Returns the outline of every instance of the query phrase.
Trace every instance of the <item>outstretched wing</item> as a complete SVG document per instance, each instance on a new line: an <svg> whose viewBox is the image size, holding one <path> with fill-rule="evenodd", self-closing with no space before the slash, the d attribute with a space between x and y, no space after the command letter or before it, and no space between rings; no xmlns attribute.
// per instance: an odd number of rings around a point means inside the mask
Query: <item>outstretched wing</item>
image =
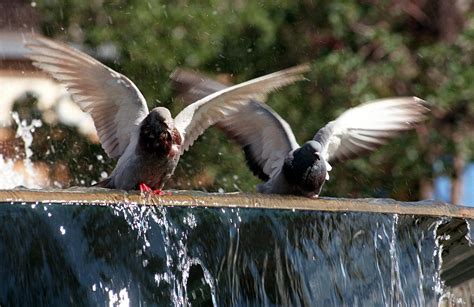
<svg viewBox="0 0 474 307"><path fill-rule="evenodd" d="M239 107L239 112L228 115L222 120L216 124L227 136L235 141L241 146L244 151L247 162L252 172L262 180L266 181L276 173L282 167L284 160L290 151L299 147L290 126L270 107L260 102L251 99L249 103ZM198 73L186 70L178 69L171 75L172 87L184 101L187 104L191 103L215 92L226 88L227 86Z"/></svg>
<svg viewBox="0 0 474 307"><path fill-rule="evenodd" d="M366 153L374 150L387 142L387 140L396 136L402 131L411 129L426 118L426 114L429 110L426 102L416 97L402 97L398 98L391 98L372 101L350 109L346 111L335 120L329 123L317 132L313 139L321 144L323 148L322 152L323 156L329 163L342 161L358 157Z"/></svg>
<svg viewBox="0 0 474 307"><path fill-rule="evenodd" d="M50 74L67 88L74 102L78 104L82 110L91 114L102 146L107 154L112 158L119 157L128 145L130 141L130 135L148 114L148 108L144 97L133 83L128 78L104 65L98 61L82 52L61 43L35 35L25 36L26 46L32 51L27 56L32 60L34 65Z"/></svg>
<svg viewBox="0 0 474 307"><path fill-rule="evenodd" d="M252 100L256 101L263 98L267 93L296 81L305 79L303 74L309 70L309 65L301 65L264 76L230 87L224 89L207 96L191 104L181 111L175 119L175 125L181 133L183 137L182 153L190 147L198 136L202 134L208 127L222 120L236 112L244 110L242 107L248 105ZM242 120L250 114L239 112L238 118L242 117Z"/></svg>

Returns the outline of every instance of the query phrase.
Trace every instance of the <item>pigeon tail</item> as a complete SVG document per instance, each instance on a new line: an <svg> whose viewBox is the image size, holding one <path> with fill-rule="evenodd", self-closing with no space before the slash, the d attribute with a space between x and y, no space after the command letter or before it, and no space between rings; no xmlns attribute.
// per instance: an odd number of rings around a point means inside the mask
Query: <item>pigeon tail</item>
<svg viewBox="0 0 474 307"><path fill-rule="evenodd" d="M107 188L114 188L114 187L112 183L112 179L113 178L109 177L105 179L92 185L92 186L96 187Z"/></svg>

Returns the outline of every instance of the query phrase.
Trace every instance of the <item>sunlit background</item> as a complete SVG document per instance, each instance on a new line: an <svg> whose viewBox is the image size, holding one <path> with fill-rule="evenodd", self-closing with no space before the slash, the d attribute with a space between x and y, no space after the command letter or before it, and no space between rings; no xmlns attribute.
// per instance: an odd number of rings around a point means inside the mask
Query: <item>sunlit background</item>
<svg viewBox="0 0 474 307"><path fill-rule="evenodd" d="M107 177L115 163L101 149L90 117L82 113L59 84L32 66L25 56L22 33L36 32L70 44L84 51L132 79L147 99L149 107L164 105L177 113L184 105L173 98L167 77L177 67L190 68L229 82L241 82L260 75L305 62L313 64L308 81L289 87L270 97L268 104L290 123L300 144L311 138L318 129L348 108L375 98L412 95L428 100L432 105L431 117L425 124L393 141L371 155L336 166L323 191L323 196L346 197L390 197L401 200L438 199L458 204L474 205L474 55L474 1L469 0L317 1L114 1L50 0L34 2L15 0L0 2L0 146L0 188L12 188L19 185L35 188L87 186ZM166 188L195 189L213 192L254 192L258 181L247 168L241 150L216 129L211 127L182 158L173 178Z"/></svg>

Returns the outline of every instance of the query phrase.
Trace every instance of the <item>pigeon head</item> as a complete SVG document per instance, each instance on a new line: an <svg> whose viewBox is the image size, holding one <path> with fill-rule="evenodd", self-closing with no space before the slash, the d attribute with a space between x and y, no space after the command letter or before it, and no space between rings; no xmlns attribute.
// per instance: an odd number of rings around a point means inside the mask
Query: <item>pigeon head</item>
<svg viewBox="0 0 474 307"><path fill-rule="evenodd" d="M152 110L143 121L140 128L140 132L139 145L142 150L149 153L161 156L167 155L170 151L173 143L173 139L174 123L169 110L163 107L159 107Z"/></svg>
<svg viewBox="0 0 474 307"><path fill-rule="evenodd" d="M312 140L305 143L299 148L294 151L285 162L286 164L291 163L291 169L299 174L305 171L309 167L310 167L319 160L321 160L321 155L322 147L320 143Z"/></svg>
<svg viewBox="0 0 474 307"><path fill-rule="evenodd" d="M322 147L320 143L316 141L312 140L310 140L303 144L302 148L301 146L301 151L305 153L303 154L311 154L317 157L318 161L320 159L321 151L322 151Z"/></svg>
<svg viewBox="0 0 474 307"><path fill-rule="evenodd" d="M174 128L174 122L170 112L167 108L162 107L158 107L151 110L147 117L148 118L153 121L170 130Z"/></svg>
<svg viewBox="0 0 474 307"><path fill-rule="evenodd" d="M326 165L321 156L322 147L320 143L312 140L307 142L302 146L293 152L284 162L283 169L284 174L289 183L293 185L296 189L296 193L309 197L313 197L314 195L318 195L326 176Z"/></svg>

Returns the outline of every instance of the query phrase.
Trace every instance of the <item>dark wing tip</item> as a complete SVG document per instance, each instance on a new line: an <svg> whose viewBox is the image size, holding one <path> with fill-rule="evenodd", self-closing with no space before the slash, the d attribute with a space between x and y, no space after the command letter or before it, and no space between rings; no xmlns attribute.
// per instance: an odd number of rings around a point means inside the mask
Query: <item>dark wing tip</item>
<svg viewBox="0 0 474 307"><path fill-rule="evenodd" d="M173 82L180 83L193 84L198 83L203 81L204 79L202 75L196 72L190 70L179 68L177 68L171 73L169 77Z"/></svg>
<svg viewBox="0 0 474 307"><path fill-rule="evenodd" d="M311 66L310 63L305 63L283 70L285 72L293 74L300 73L302 74L305 73L309 72L311 70Z"/></svg>
<svg viewBox="0 0 474 307"><path fill-rule="evenodd" d="M227 87L226 85L212 79L200 73L190 70L179 68L173 71L170 76L170 83L171 89L175 94L177 99L182 101L188 105L211 94Z"/></svg>
<svg viewBox="0 0 474 307"><path fill-rule="evenodd" d="M263 181L266 181L270 179L269 175L264 172L262 167L258 162L253 156L252 154L252 150L250 145L247 145L242 147L248 167L252 172L253 174Z"/></svg>
<svg viewBox="0 0 474 307"><path fill-rule="evenodd" d="M189 104L197 100L194 96L189 93L192 88L201 82L202 82L202 78L199 78L197 73L192 72L188 70L178 68L173 71L170 75L170 85L172 92L176 93L176 98L179 100L184 100L185 104Z"/></svg>
<svg viewBox="0 0 474 307"><path fill-rule="evenodd" d="M433 106L433 104L427 101L415 96L413 96L412 99L413 99L415 103L424 108L423 113L427 113L431 111L431 109Z"/></svg>
<svg viewBox="0 0 474 307"><path fill-rule="evenodd" d="M412 122L411 123L407 123L407 128L412 128L412 127L417 125L424 121L428 118L428 113L431 112L431 108L433 107L433 104L427 101L415 96L411 96L413 97L409 97L412 99L413 103L410 107L415 114L417 114L418 118Z"/></svg>

